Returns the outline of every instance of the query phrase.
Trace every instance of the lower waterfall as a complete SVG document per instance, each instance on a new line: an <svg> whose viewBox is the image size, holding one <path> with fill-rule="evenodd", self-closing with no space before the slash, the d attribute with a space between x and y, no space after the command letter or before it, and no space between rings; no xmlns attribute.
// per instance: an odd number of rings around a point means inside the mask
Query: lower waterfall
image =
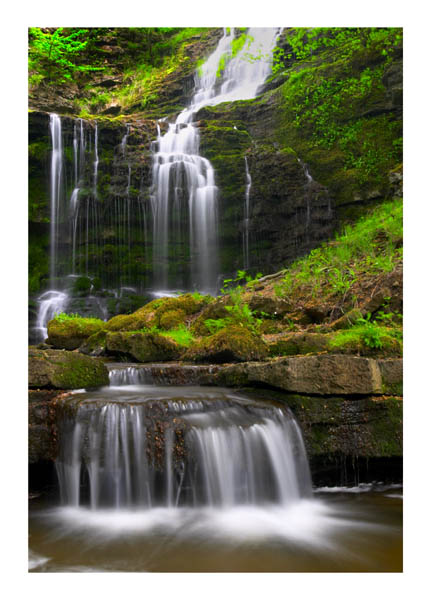
<svg viewBox="0 0 431 600"><path fill-rule="evenodd" d="M225 390L194 387L162 387L139 385L116 386L84 394L75 394L71 404L77 403L75 410L67 411L60 428L60 453L56 463L62 502L70 506L90 505L91 509L137 507L230 507L238 505L261 505L268 503L287 505L311 496L311 480L305 451L299 426L288 409L257 402Z"/></svg>
<svg viewBox="0 0 431 600"><path fill-rule="evenodd" d="M175 572L348 571L384 571L400 569L401 503L400 487L378 484L360 485L353 488L312 488L309 467L300 429L293 415L285 405L226 389L193 385L165 385L170 376L156 365L110 363L110 386L93 390L78 390L64 397L58 407L58 429L59 451L55 462L61 497L35 497L30 515L30 570L58 572L131 571ZM190 366L186 380L193 380L195 367Z"/></svg>

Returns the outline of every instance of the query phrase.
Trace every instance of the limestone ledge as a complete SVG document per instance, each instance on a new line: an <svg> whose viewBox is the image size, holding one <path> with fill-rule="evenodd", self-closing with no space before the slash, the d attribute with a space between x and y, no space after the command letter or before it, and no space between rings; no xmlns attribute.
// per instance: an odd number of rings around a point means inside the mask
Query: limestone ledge
<svg viewBox="0 0 431 600"><path fill-rule="evenodd" d="M375 359L364 357L345 355L322 354L320 355L286 357L264 362L251 362L226 366L219 371L212 383L229 386L244 386L256 384L267 385L291 393L328 396L333 395L341 395L346 396L391 394L402 395L402 379L403 371L401 358L387 359Z"/></svg>

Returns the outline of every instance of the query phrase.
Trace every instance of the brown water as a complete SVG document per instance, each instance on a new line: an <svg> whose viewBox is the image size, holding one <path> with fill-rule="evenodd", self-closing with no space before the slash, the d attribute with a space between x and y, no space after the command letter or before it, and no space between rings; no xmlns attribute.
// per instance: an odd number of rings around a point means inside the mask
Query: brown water
<svg viewBox="0 0 431 600"><path fill-rule="evenodd" d="M292 507L269 505L261 507L245 506L228 509L172 509L164 508L142 511L100 510L94 511L84 508L58 508L41 496L30 500L30 550L29 571L34 572L86 572L91 571L142 572L146 571L161 572L402 572L402 490L398 487L364 487L354 490L316 491L312 500L304 500Z"/></svg>

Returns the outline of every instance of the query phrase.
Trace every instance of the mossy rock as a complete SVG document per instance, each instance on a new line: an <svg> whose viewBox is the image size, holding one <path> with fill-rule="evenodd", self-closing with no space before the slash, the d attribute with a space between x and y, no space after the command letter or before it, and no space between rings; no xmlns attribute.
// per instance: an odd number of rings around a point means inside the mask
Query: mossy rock
<svg viewBox="0 0 431 600"><path fill-rule="evenodd" d="M211 331L205 323L206 320L217 320L226 318L230 316L230 313L226 310L224 302L217 301L213 302L204 308L198 317L196 318L191 326L191 330L193 334L200 336L206 336L211 335Z"/></svg>
<svg viewBox="0 0 431 600"><path fill-rule="evenodd" d="M341 354L349 354L361 356L378 357L401 357L403 354L403 345L402 341L395 338L389 334L387 335L382 335L379 339L380 347L373 347L366 343L366 340L361 338L359 335L351 338L346 337L346 339L342 341L333 337L329 345L329 350ZM349 334L349 329L345 331Z"/></svg>
<svg viewBox="0 0 431 600"><path fill-rule="evenodd" d="M213 335L204 338L191 346L184 356L184 360L190 360L194 362L212 362L216 363L239 362L243 362L253 360L261 360L267 357L268 353L268 348L262 339L257 335L245 327L231 325L226 327Z"/></svg>
<svg viewBox="0 0 431 600"><path fill-rule="evenodd" d="M358 320L363 318L362 310L354 308L332 323L331 324L331 328L335 330L342 329L347 329L354 325Z"/></svg>
<svg viewBox="0 0 431 600"><path fill-rule="evenodd" d="M251 296L248 300L248 303L251 310L256 312L262 316L267 316L274 319L281 319L290 310L290 306L287 301L269 296L260 295L256 293Z"/></svg>
<svg viewBox="0 0 431 600"><path fill-rule="evenodd" d="M106 330L113 332L120 331L135 331L149 326L152 317L143 314L138 316L134 313L130 315L125 315L121 314L113 317L106 322Z"/></svg>
<svg viewBox="0 0 431 600"><path fill-rule="evenodd" d="M73 285L73 291L74 295L85 296L89 294L91 290L92 286L92 282L90 278L84 276L80 276L75 279Z"/></svg>
<svg viewBox="0 0 431 600"><path fill-rule="evenodd" d="M32 347L29 348L29 388L45 388L68 389L89 388L109 385L109 374L102 360L83 355L79 353L62 350L43 350Z"/></svg>
<svg viewBox="0 0 431 600"><path fill-rule="evenodd" d="M184 323L186 314L181 308L176 310L169 310L165 312L160 316L159 321L160 328L164 330L168 330L173 329L180 325Z"/></svg>
<svg viewBox="0 0 431 600"><path fill-rule="evenodd" d="M87 355L94 356L103 356L106 352L106 338L107 334L106 330L101 330L88 338L79 348L79 352Z"/></svg>
<svg viewBox="0 0 431 600"><path fill-rule="evenodd" d="M184 316L193 314L197 312L212 299L210 296L202 296L198 294L187 294L172 298L165 298L155 299L129 315L118 315L110 319L106 324L107 331L135 331L146 328L150 328L155 326L164 329L169 329L176 326L184 321ZM167 323L173 316L173 311L182 311L183 317L179 320L179 314L177 314L176 322L168 327ZM169 312L170 316L164 318L164 315Z"/></svg>
<svg viewBox="0 0 431 600"><path fill-rule="evenodd" d="M275 340L269 343L269 352L271 357L280 356L301 355L305 354L322 352L328 350L330 340L331 336L317 333L300 332L296 333L292 333L285 336L281 336Z"/></svg>
<svg viewBox="0 0 431 600"><path fill-rule="evenodd" d="M167 361L178 359L183 352L184 348L168 338L152 332L108 332L106 340L107 353L111 354L129 357L140 362Z"/></svg>
<svg viewBox="0 0 431 600"><path fill-rule="evenodd" d="M86 339L102 330L105 326L105 322L99 319L78 317L69 317L65 319L57 317L48 322L48 336L47 343L58 349L73 350L79 348Z"/></svg>
<svg viewBox="0 0 431 600"><path fill-rule="evenodd" d="M186 315L192 315L198 312L213 299L209 296L202 296L198 294L185 294L180 296L172 298L162 298L155 302L159 303L155 311L156 326L161 326L161 320L164 314L168 312L181 310Z"/></svg>

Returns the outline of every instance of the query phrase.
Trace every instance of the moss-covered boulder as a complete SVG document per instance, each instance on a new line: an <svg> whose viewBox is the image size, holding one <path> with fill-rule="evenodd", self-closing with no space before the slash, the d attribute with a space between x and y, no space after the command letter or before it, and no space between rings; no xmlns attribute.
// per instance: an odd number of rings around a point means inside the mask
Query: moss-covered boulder
<svg viewBox="0 0 431 600"><path fill-rule="evenodd" d="M45 350L29 347L29 388L36 388L72 389L98 387L109 384L109 377L108 372L102 360L83 355L79 353L60 350Z"/></svg>
<svg viewBox="0 0 431 600"><path fill-rule="evenodd" d="M58 349L72 350L76 349L87 339L91 336L100 331L105 327L105 322L95 318L71 317L58 316L48 322L48 336L47 343Z"/></svg>
<svg viewBox="0 0 431 600"><path fill-rule="evenodd" d="M206 336L210 335L214 332L206 321L214 321L227 318L231 315L226 308L223 301L218 300L207 305L201 312L191 325L191 330L193 334L200 336Z"/></svg>
<svg viewBox="0 0 431 600"><path fill-rule="evenodd" d="M186 316L192 315L200 311L211 300L211 296L204 296L197 294L186 294L176 297L163 298L155 299L129 315L118 315L110 319L106 324L107 331L135 331L146 328L150 328L155 326L165 330L170 329L184 322Z"/></svg>
<svg viewBox="0 0 431 600"><path fill-rule="evenodd" d="M168 361L178 359L184 348L166 337L153 332L108 332L106 339L106 345L108 353L121 356L129 357L140 362Z"/></svg>
<svg viewBox="0 0 431 600"><path fill-rule="evenodd" d="M121 314L113 317L107 321L106 326L106 330L113 332L118 331L135 331L150 326L151 320L151 313L145 313L138 315L135 313L128 315Z"/></svg>
<svg viewBox="0 0 431 600"><path fill-rule="evenodd" d="M331 336L326 334L322 334L309 332L296 332L287 335L273 336L271 341L267 340L269 347L269 352L271 356L284 356L305 354L322 352L328 350Z"/></svg>
<svg viewBox="0 0 431 600"><path fill-rule="evenodd" d="M239 362L254 360L261 360L267 357L268 353L268 349L261 337L244 327L233 325L224 328L218 332L208 337L204 338L192 345L186 353L183 358L195 362L212 362L216 363Z"/></svg>
<svg viewBox="0 0 431 600"><path fill-rule="evenodd" d="M161 315L159 319L159 325L161 329L166 330L170 330L184 323L186 317L186 313L181 309L171 309L173 310L168 310Z"/></svg>
<svg viewBox="0 0 431 600"><path fill-rule="evenodd" d="M83 344L79 348L79 352L87 355L94 356L103 356L106 352L106 342L107 330L100 330L85 340Z"/></svg>

